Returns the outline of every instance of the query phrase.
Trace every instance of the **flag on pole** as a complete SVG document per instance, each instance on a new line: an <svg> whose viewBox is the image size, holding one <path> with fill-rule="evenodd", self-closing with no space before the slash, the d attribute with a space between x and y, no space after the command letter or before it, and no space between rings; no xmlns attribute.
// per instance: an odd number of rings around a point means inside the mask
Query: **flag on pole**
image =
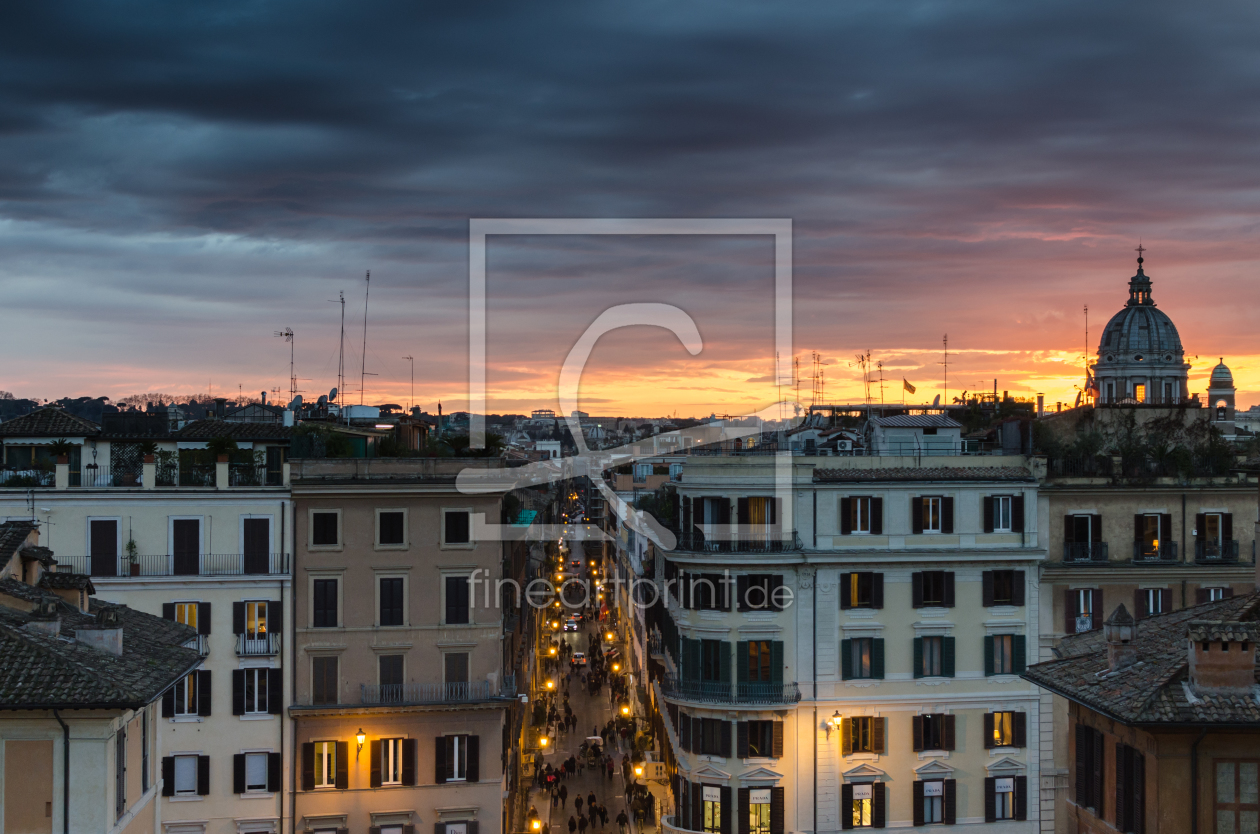
<svg viewBox="0 0 1260 834"><path fill-rule="evenodd" d="M916 391L916 387L911 384L903 377L903 389L913 395Z"/></svg>

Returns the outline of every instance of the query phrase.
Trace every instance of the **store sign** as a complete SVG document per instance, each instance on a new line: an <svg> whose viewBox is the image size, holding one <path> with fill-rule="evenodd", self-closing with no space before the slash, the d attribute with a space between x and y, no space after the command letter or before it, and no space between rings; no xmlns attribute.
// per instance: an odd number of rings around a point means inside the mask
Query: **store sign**
<svg viewBox="0 0 1260 834"><path fill-rule="evenodd" d="M716 787L703 786L703 801L720 802L720 789Z"/></svg>
<svg viewBox="0 0 1260 834"><path fill-rule="evenodd" d="M750 792L750 803L756 805L771 804L771 789L752 789Z"/></svg>
<svg viewBox="0 0 1260 834"><path fill-rule="evenodd" d="M934 797L943 796L943 781L926 781L923 786L923 795L926 797Z"/></svg>
<svg viewBox="0 0 1260 834"><path fill-rule="evenodd" d="M995 782L995 791L998 793L1012 793L1014 790L1014 778L998 778Z"/></svg>
<svg viewBox="0 0 1260 834"><path fill-rule="evenodd" d="M868 784L862 785L853 785L853 799L872 799L872 785Z"/></svg>

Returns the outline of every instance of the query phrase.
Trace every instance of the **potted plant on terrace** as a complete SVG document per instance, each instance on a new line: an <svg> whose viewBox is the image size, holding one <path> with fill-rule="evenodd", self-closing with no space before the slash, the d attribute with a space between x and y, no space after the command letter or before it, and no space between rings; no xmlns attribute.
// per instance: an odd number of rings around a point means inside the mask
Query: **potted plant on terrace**
<svg viewBox="0 0 1260 834"><path fill-rule="evenodd" d="M140 567L138 561L138 548L134 538L130 538L125 546L129 565L129 574L134 577L140 575Z"/></svg>

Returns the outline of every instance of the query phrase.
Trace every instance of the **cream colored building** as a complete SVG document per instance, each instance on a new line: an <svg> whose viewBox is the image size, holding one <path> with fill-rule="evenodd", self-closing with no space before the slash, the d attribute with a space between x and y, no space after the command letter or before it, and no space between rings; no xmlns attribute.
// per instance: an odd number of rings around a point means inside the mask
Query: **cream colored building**
<svg viewBox="0 0 1260 834"><path fill-rule="evenodd" d="M1037 519L1037 481L1022 456L810 457L783 455L689 457L678 489L682 533L676 550L658 555L657 584L671 586L663 610L650 615L656 646L654 695L665 735L675 806L666 817L667 829L775 834L790 831L828 832L863 827L904 827L933 820L988 832L1034 832L1053 808L1038 797L1049 702L1019 676L1038 646L1038 573L1047 544Z"/></svg>

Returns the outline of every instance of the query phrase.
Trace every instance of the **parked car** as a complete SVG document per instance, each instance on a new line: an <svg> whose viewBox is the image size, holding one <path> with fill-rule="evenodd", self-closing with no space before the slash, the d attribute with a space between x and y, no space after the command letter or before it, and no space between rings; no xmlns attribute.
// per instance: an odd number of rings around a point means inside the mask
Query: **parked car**
<svg viewBox="0 0 1260 834"><path fill-rule="evenodd" d="M576 652L571 656L570 663L574 666L586 666L588 661L584 652Z"/></svg>

